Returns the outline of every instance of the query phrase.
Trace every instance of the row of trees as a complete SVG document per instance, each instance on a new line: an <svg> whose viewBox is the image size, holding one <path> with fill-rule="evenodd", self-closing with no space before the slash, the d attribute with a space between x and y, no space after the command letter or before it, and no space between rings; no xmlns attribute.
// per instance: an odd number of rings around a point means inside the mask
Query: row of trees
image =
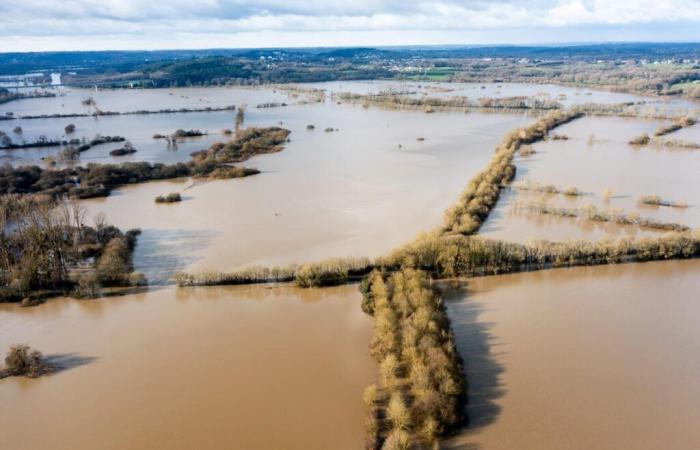
<svg viewBox="0 0 700 450"><path fill-rule="evenodd" d="M461 420L463 403L466 397L466 386L461 359L455 348L454 338L442 299L431 290L425 273L410 269L402 269L385 278L377 271L372 272L362 284L363 310L373 316L373 334L369 350L379 365L379 381L365 389L364 398L368 414L366 422L367 439L365 448L394 450L427 447L438 449L438 438Z"/></svg>
<svg viewBox="0 0 700 450"><path fill-rule="evenodd" d="M444 233L458 233L467 235L477 232L481 225L485 221L498 199L503 185L511 181L515 175L516 168L512 161L516 152L524 145L533 143L545 139L550 130L581 117L583 113L575 112L552 111L542 117L532 125L525 128L515 130L508 133L499 146L486 169L473 177L455 205L446 211L443 229Z"/></svg>

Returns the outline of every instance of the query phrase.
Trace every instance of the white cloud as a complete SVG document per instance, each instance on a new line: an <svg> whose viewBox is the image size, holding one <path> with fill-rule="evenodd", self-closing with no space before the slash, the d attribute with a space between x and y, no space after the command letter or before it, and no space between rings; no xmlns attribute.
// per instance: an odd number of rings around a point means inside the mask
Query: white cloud
<svg viewBox="0 0 700 450"><path fill-rule="evenodd" d="M700 40L700 33L691 31L693 26L700 30L700 0L462 0L418 0L409 2L396 0L332 0L320 2L301 0L171 0L167 1L151 0L24 0L0 2L0 51L48 48L92 48L99 43L100 48L121 48L141 42L141 47L153 47L157 41L168 47L192 46L187 42L212 42L205 47L222 47L213 38L235 47L236 37L256 36L259 45L274 46L303 45L312 33L320 35L315 45L324 45L331 34L359 37L403 34L407 44L434 43L425 41L430 37L450 41L457 36L472 36L472 42L479 42L480 34L491 35L498 31L503 37L500 42L514 41L515 31L526 29L552 32L564 28L618 27L622 30L667 25L677 29L663 34L687 40ZM580 40L589 35L582 32ZM373 44L390 44L384 41Z"/></svg>

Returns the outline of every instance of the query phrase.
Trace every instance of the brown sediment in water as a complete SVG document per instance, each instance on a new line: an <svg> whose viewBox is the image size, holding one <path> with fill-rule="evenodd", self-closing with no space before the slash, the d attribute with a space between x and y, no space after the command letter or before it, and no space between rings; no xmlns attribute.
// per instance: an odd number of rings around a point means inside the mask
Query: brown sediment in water
<svg viewBox="0 0 700 450"><path fill-rule="evenodd" d="M700 165L700 155L695 152L660 152L636 149L626 143L630 136L652 132L661 122L653 120L602 117L586 117L562 126L559 132L565 133L571 138L566 141L547 141L534 144L537 154L526 158L516 157L514 162L518 169L514 182L519 183L527 179L544 180L556 186L572 185L591 195L576 197L564 197L550 198L552 206L559 208L581 208L590 203L600 210L617 209L635 213L659 222L677 223L695 228L700 226L700 210L690 202L689 208L661 208L638 204L639 197L653 193L664 199L690 200L700 195L696 174ZM506 190L479 232L489 238L521 242L531 239L565 240L570 239L588 239L595 240L629 234L644 235L654 231L610 224L575 223L570 220L530 214L526 215L513 211L512 205L519 201L536 199L539 193ZM588 146L587 136L595 132L597 142ZM607 187L615 193L606 199L601 194Z"/></svg>
<svg viewBox="0 0 700 450"><path fill-rule="evenodd" d="M445 444L446 448L573 450L632 448L642 450L697 448L700 444L700 433L696 425L700 419L700 366L699 362L700 335L697 320L700 315L700 306L694 294L700 287L700 261L675 261L589 268L578 268L470 279L466 291L446 291L446 300L459 351L463 357L470 384L470 398L466 410L471 423L459 435Z"/></svg>
<svg viewBox="0 0 700 450"><path fill-rule="evenodd" d="M294 112L292 107L276 110L285 115L285 126L292 130L292 141L286 144L284 152L253 158L249 161L261 169L263 175L233 181L215 181L188 188L189 182L157 182L122 188L110 197L83 202L90 218L101 212L121 226L128 223L139 224L143 231L142 243L170 233L186 233L207 236L206 242L188 250L188 259L175 269L196 272L211 270L228 271L248 266L302 264L339 256L378 256L412 238L420 231L440 224L444 210L464 187L465 179L485 166L504 131L532 120L525 117L473 114L467 119L461 114L444 114L439 117L410 112L393 113L336 106L311 106ZM323 123L321 116L334 111L334 121L342 130L336 135L308 133L304 130L309 122ZM167 208L155 208L153 198L170 191L181 191L184 200ZM422 124L432 130L426 143L415 142L415 129ZM136 249L136 266L140 268L141 257L148 247L142 246ZM395 150L395 142L406 142L402 151ZM156 265L163 261L154 259Z"/></svg>
<svg viewBox="0 0 700 450"><path fill-rule="evenodd" d="M41 349L48 361L58 366L52 375L36 379L9 378L0 381L0 423L0 449L29 449L46 448L95 449L287 448L292 449L326 448L359 449L364 443L362 391L373 380L376 369L366 350L371 334L371 320L359 308L361 296L355 285L318 290L302 290L289 287L237 287L152 290L148 293L95 301L56 300L32 309L0 305L0 350L20 341Z"/></svg>

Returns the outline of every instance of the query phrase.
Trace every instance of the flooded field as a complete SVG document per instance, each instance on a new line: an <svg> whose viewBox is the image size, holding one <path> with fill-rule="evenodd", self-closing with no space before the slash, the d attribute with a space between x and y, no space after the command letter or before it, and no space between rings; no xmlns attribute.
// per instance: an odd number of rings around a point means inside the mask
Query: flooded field
<svg viewBox="0 0 700 450"><path fill-rule="evenodd" d="M99 91L57 88L59 97L14 101L0 106L0 115L12 110L15 115L89 113L82 100L91 96L102 111L247 106L245 126L283 126L292 132L282 152L252 158L243 165L260 169L262 174L240 179L209 181L182 179L135 184L114 190L109 197L83 200L88 224L103 213L107 221L123 229L141 228L134 254L135 269L144 272L152 285L140 293L94 300L54 299L31 309L0 303L0 350L21 342L41 350L59 370L39 379L11 378L0 380L0 448L135 449L245 448L356 449L365 446L363 388L376 380L377 369L368 352L373 320L361 310L357 285L303 290L287 286L176 288L170 282L175 271L228 271L255 265L285 265L348 256L380 256L441 224L445 210L455 203L471 178L486 167L507 131L533 123L537 116L515 113L390 111L331 100L308 104L276 87ZM470 279L466 290L445 289L449 312L470 383L469 426L446 444L449 449L685 449L699 446L700 375L697 291L700 261L675 261L552 271ZM586 116L553 130L569 139L537 142L532 155L516 155L516 185L529 181L560 188L575 187L584 194L574 197L506 188L479 233L507 241L588 239L659 234L651 229L543 215L527 211L523 204L542 202L560 208L612 210L700 228L700 151L629 145L629 140L669 121ZM98 145L83 153L77 164L135 161L171 163L189 160L191 152L228 139L221 130L234 127L234 111L0 121L0 129L14 140L63 139L65 125L76 124L75 137L124 135L139 152L117 159L108 153L122 144ZM650 102L655 110L690 108L695 103L548 85L360 81L306 84L330 92L376 93L389 89L415 96L547 96L569 106L582 103ZM61 148L45 147L25 150L0 150L0 164L38 164ZM169 134L179 128L206 131L206 136L181 140L175 147L152 137L156 133ZM644 194L688 204L685 208L639 205ZM666 137L700 143L700 124ZM156 205L155 196L180 192L183 202ZM256 104L285 101L286 107L256 108Z"/></svg>
<svg viewBox="0 0 700 450"><path fill-rule="evenodd" d="M644 102L649 104L650 109L658 112L680 110L693 110L700 107L698 103L682 99L664 99L656 97L648 97L632 94L546 84L500 83L474 83L430 82L383 80L370 80L368 81L339 81L307 84L334 93L349 92L361 94L377 94L390 91L407 95L418 98L423 96L444 98L460 96L476 99L484 97L498 98L520 96L530 97L535 96L557 101L566 107L587 103L602 103L607 104L633 102Z"/></svg>
<svg viewBox="0 0 700 450"><path fill-rule="evenodd" d="M604 117L586 117L557 128L554 134L567 135L569 140L550 140L533 145L536 154L516 157L517 170L515 184L530 181L546 185L551 184L561 189L571 186L583 192L582 196L549 195L512 188L506 190L480 232L489 237L522 242L531 238L557 240L585 238L592 239L653 234L659 231L631 226L624 226L539 214L517 206L542 201L552 206L579 209L591 205L600 210L618 210L661 221L684 224L692 228L700 226L700 207L697 203L700 193L697 176L700 170L700 151L678 150L655 146L634 146L627 144L631 139L643 133L652 134L665 121ZM688 203L686 208L640 205L639 197L654 194L665 200ZM678 132L693 131L694 126ZM668 138L676 137L674 132Z"/></svg>
<svg viewBox="0 0 700 450"><path fill-rule="evenodd" d="M697 406L700 401L700 335L697 324L700 319L700 305L695 294L700 287L700 261L676 261L561 270L471 279L465 292L451 292L446 301L470 383L470 427L448 443L447 448L496 450L523 449L618 449L622 448L683 450L700 447L700 432L696 426L700 418Z"/></svg>
<svg viewBox="0 0 700 450"><path fill-rule="evenodd" d="M140 254L152 255L151 250L137 247L137 266L153 279L162 276L154 273L172 262L173 258L163 258L162 249L170 248L186 260L175 260L178 269L203 270L228 270L245 265L271 265L313 261L338 256L378 256L414 237L417 233L440 225L445 208L452 204L466 185L467 180L486 165L505 130L520 126L534 120L528 116L473 113L429 115L419 112L390 112L343 105L326 104L272 109L253 114L247 123L253 125L273 125L281 122L293 132L283 152L250 159L245 165L259 168L264 173L250 178L210 182L191 187L191 181L169 181L136 185L117 190L108 198L85 201L89 218L103 211L109 221L122 228L140 227L144 232L142 239L159 248L158 258L148 258L149 264L141 265ZM155 205L154 196L180 191L186 200L176 205ZM335 126L339 131L323 132L326 126ZM316 130L307 131L306 124L316 124ZM187 244L188 252L182 252L181 244ZM168 246L172 239L180 243Z"/></svg>
<svg viewBox="0 0 700 450"><path fill-rule="evenodd" d="M8 378L0 381L0 448L18 450L43 448L66 449L96 449L288 448L293 449L325 448L362 449L364 440L362 390L375 379L376 369L367 352L372 322L359 308L360 296L355 285L321 290L258 287L183 289L169 288L136 295L92 301L55 300L36 308L21 308L15 305L0 305L0 349L21 341L39 349L64 369L41 379Z"/></svg>

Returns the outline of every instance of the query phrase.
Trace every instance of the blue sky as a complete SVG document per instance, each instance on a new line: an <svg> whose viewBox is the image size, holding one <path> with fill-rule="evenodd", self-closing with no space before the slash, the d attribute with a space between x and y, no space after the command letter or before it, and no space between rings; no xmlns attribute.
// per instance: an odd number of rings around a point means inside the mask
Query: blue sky
<svg viewBox="0 0 700 450"><path fill-rule="evenodd" d="M0 51L203 48L388 45L539 43L619 41L700 41L700 0L485 0L469 1L447 0L338 0L316 1L288 0L40 0L0 0Z"/></svg>

